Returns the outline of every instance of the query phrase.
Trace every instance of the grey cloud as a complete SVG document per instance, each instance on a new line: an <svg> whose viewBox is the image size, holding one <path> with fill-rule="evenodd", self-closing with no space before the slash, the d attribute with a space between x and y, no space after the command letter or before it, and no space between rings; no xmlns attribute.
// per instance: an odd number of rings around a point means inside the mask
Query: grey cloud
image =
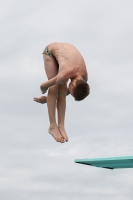
<svg viewBox="0 0 133 200"><path fill-rule="evenodd" d="M24 1L22 2L14 0L12 1L1 1L1 8L0 69L0 89L1 93L0 110L1 133L0 148L0 157L1 161L0 172L0 198L4 200L11 199L36 199L41 200L45 198L54 199L102 199L132 199L133 195L132 190L132 169L116 170L110 170L94 168L87 166L75 164L73 160L77 158L119 156L132 155L132 127L133 98L132 79L132 49L133 39L132 34L133 30L132 25L133 20L132 8L133 4L131 0L125 1L107 1L103 0L99 1L63 1L59 0L55 2L51 1ZM49 125L46 105L40 105L32 101L33 97L41 95L39 87L42 81L46 81L46 77L43 67L43 61L41 53L46 45L55 41L63 41L72 43L80 50L85 59L89 75L89 82L91 89L90 96L82 102L75 102L71 96L67 97L66 124L66 128L69 138L69 142L64 144L56 143L47 130Z"/></svg>

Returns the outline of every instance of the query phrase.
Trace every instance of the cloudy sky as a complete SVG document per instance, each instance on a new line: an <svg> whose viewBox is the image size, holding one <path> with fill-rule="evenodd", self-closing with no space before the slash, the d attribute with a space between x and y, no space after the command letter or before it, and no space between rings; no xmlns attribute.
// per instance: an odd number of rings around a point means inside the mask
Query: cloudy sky
<svg viewBox="0 0 133 200"><path fill-rule="evenodd" d="M74 163L74 159L120 156L133 156L133 122L132 118L133 114L133 26L133 0L127 0L63 0L39 0L35 1L29 0L0 0L0 98L0 176L0 199L5 200L42 200L46 199L55 200L65 200L69 199L78 200L84 199L99 200L107 199L108 200L133 200L133 194L132 188L133 182L133 169L124 169L110 170L82 165ZM91 91L90 96L81 102L75 102L71 96L67 97L67 107L65 125L67 133L69 137L69 142L62 144L56 142L47 131L49 124L46 105L41 105L34 102L32 97L41 95L39 87L41 83L47 80L43 66L42 50L51 42L66 42L71 43L77 47L84 57L87 66Z"/></svg>

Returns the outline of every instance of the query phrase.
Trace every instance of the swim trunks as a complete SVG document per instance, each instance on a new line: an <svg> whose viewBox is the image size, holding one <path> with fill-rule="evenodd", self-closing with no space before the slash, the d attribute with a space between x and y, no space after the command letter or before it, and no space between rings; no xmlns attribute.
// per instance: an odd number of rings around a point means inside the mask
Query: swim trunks
<svg viewBox="0 0 133 200"><path fill-rule="evenodd" d="M50 53L48 49L49 45L45 47L45 49L42 54L45 54L53 58L55 57Z"/></svg>
<svg viewBox="0 0 133 200"><path fill-rule="evenodd" d="M48 55L49 56L54 59L57 65L58 70L59 68L59 64L55 57L56 56L54 56L50 53L48 49L49 46L50 45L46 46L42 54Z"/></svg>

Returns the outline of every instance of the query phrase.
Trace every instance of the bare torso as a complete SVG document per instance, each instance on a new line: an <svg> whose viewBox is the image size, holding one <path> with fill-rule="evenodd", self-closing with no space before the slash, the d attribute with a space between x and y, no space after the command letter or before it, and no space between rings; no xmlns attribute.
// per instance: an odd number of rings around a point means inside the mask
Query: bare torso
<svg viewBox="0 0 133 200"><path fill-rule="evenodd" d="M81 54L78 50L77 48L70 44L64 43L50 43L49 48L50 53L55 57L59 64L58 81L66 81L70 78L71 79L80 74L85 81L87 81L88 78L86 66L83 58Z"/></svg>

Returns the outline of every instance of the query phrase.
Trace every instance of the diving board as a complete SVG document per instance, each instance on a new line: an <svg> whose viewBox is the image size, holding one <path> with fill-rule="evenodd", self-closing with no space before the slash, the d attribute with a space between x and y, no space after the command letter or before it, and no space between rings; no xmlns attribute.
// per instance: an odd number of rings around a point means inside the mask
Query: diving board
<svg viewBox="0 0 133 200"><path fill-rule="evenodd" d="M75 162L76 163L88 165L98 167L110 169L126 168L133 168L133 156L127 156L123 157L118 157L102 158L97 158L87 159L89 158L85 159L76 159Z"/></svg>

